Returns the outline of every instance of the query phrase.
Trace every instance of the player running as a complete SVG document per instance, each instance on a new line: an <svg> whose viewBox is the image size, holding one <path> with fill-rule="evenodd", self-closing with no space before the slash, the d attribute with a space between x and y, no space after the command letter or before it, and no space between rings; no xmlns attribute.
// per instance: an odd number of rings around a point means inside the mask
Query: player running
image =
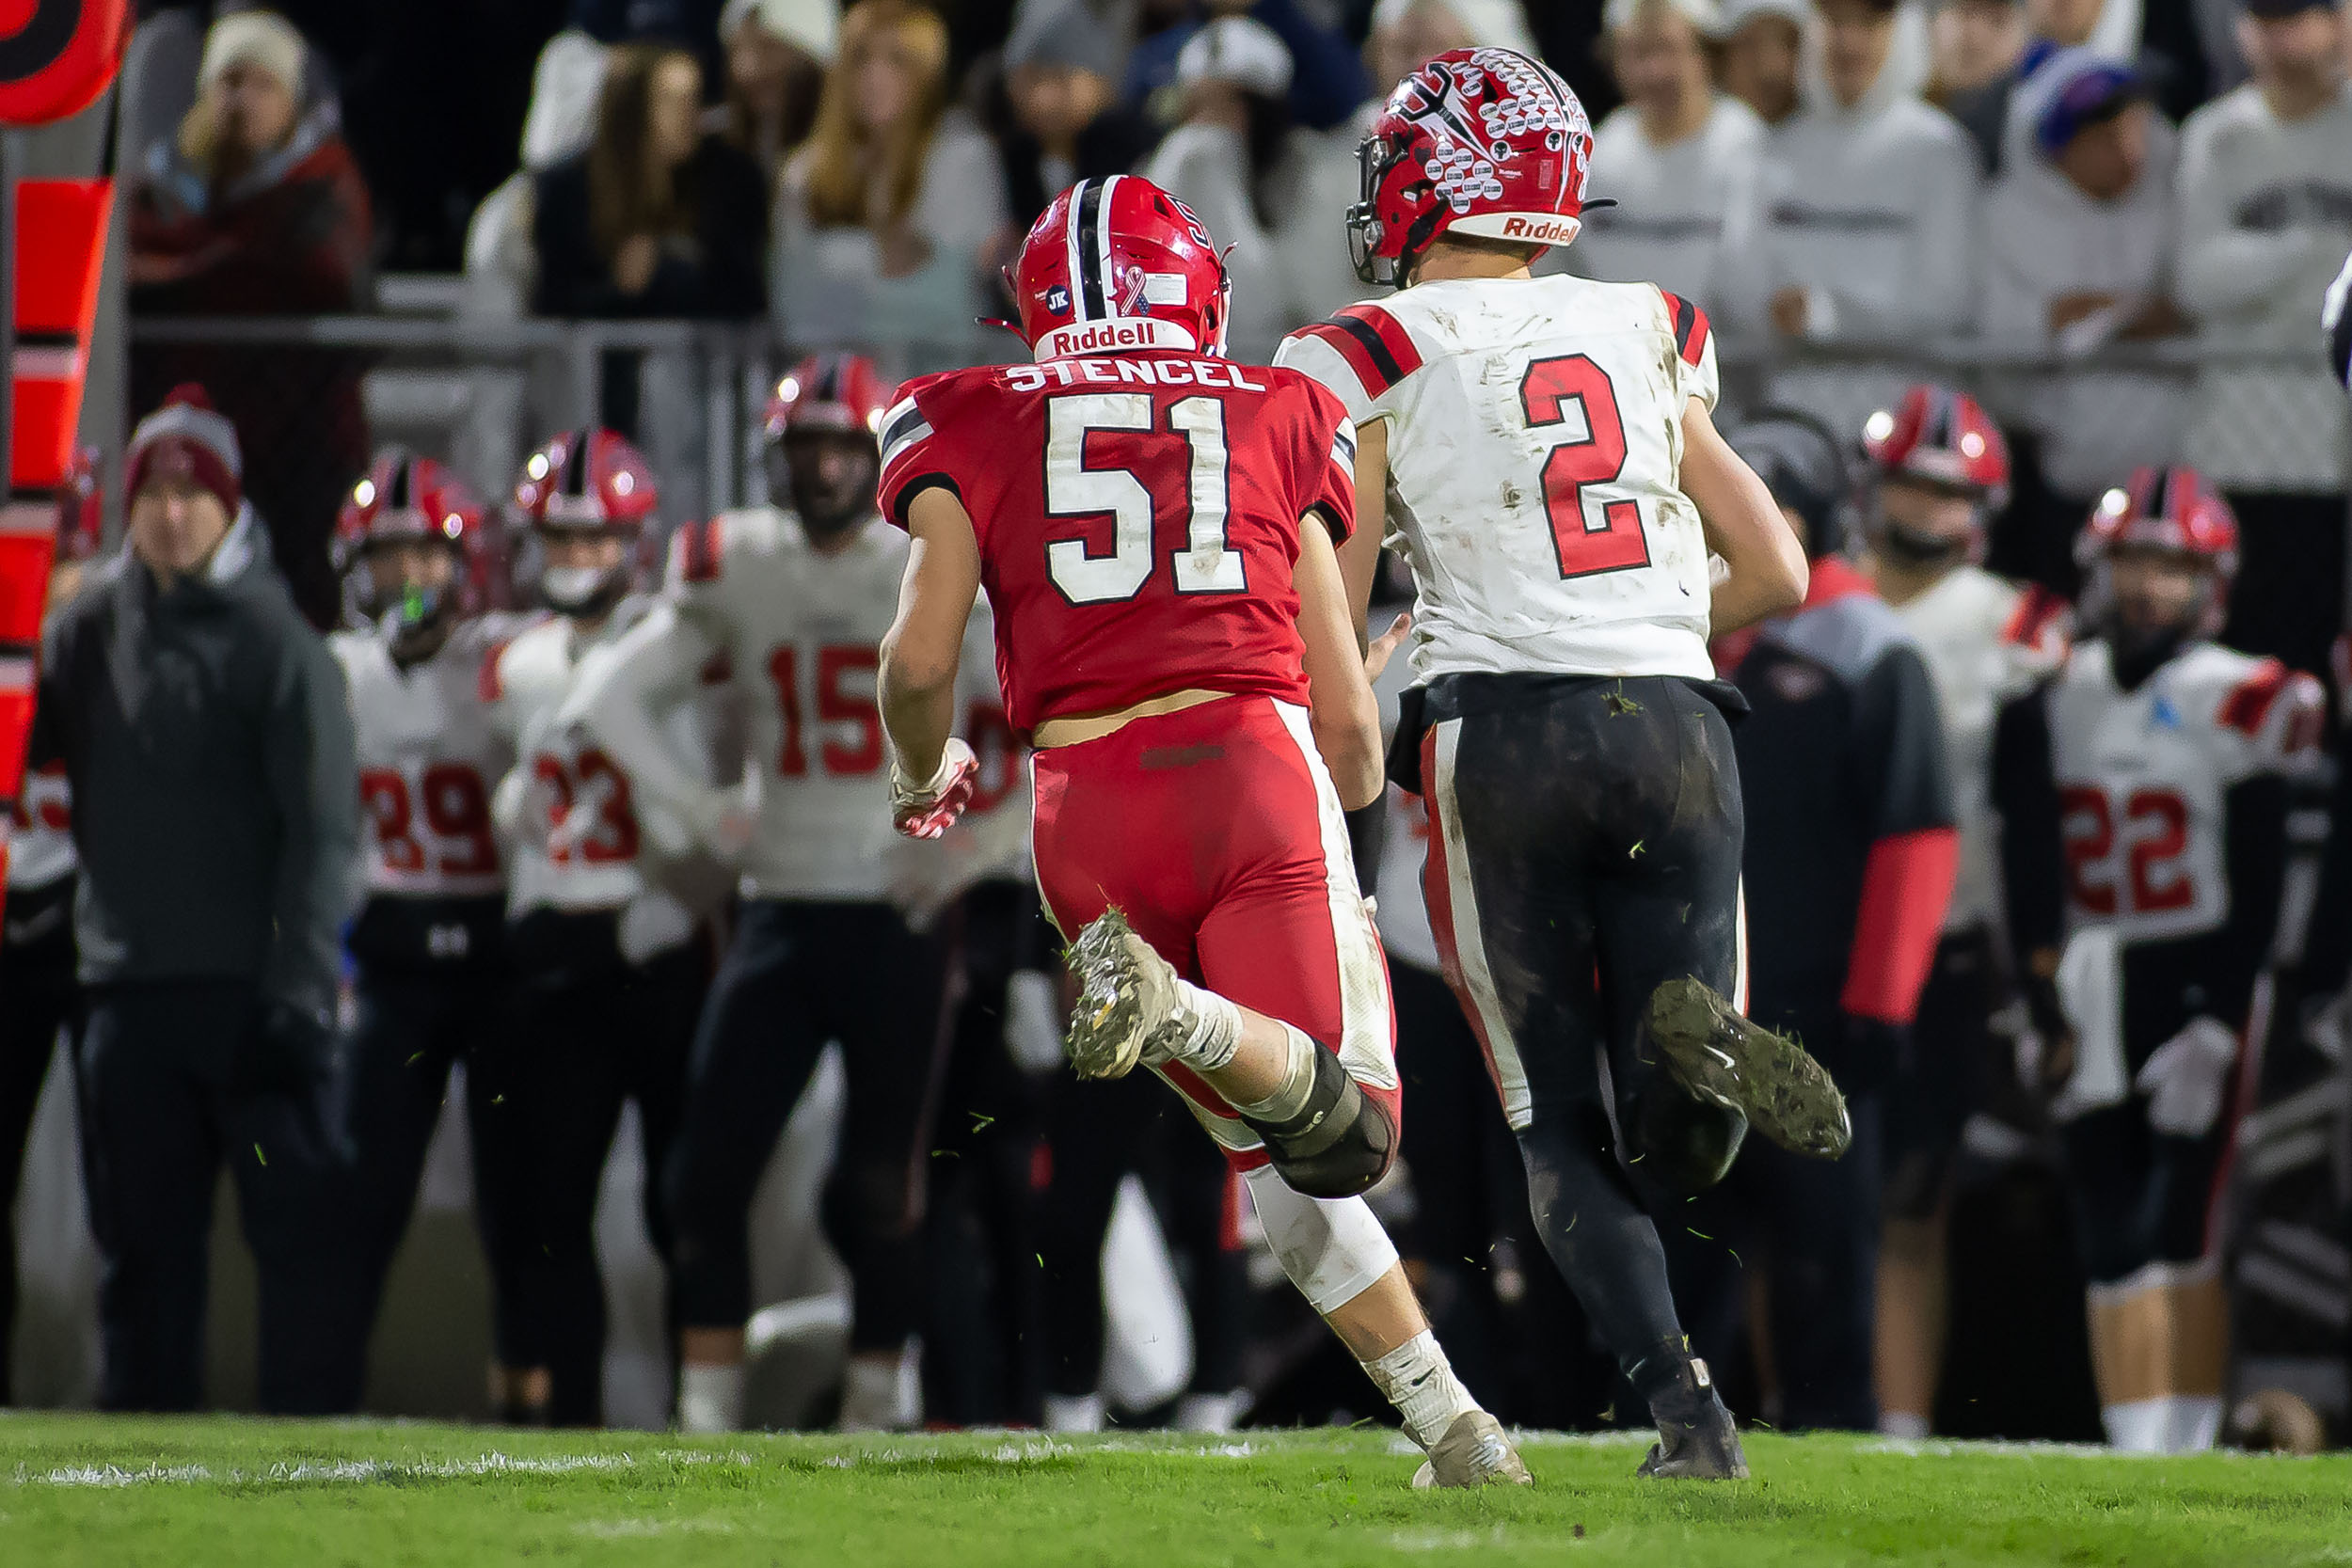
<svg viewBox="0 0 2352 1568"><path fill-rule="evenodd" d="M538 592L554 614L519 634L486 661L482 681L495 728L514 745L517 764L496 792L495 816L512 842L506 943L514 978L497 1053L526 1141L532 1229L519 1249L531 1297L521 1323L501 1325L501 1362L527 1370L499 1402L511 1414L564 1426L598 1423L606 1306L592 1230L600 1178L626 1100L639 1105L647 1178L643 1200L649 1238L666 1263L672 1249L656 1181L677 1124L688 1053L707 972L692 913L652 875L660 861L684 859L691 842L677 820L637 800L628 772L581 733L577 697L591 670L653 606L630 588L632 556L658 498L644 459L615 431L586 428L558 436L528 459L515 496L544 554ZM693 750L692 713L680 711L680 752Z"/></svg>
<svg viewBox="0 0 2352 1568"><path fill-rule="evenodd" d="M1353 491L1360 527L1342 554L1358 626L1369 597L1384 525L1416 576L1415 672L1395 750L1401 782L1425 794L1434 826L1423 881L1446 974L1478 1034L1528 1172L1532 1206L1549 1250L1661 1429L1643 1474L1725 1477L1746 1473L1734 1424L1677 1323L1659 1238L1629 1167L1678 1198L1719 1180L1750 1123L1784 1148L1834 1157L1850 1137L1843 1103L1820 1069L1788 1042L1739 1018L1740 791L1724 709L1740 703L1710 666L1707 637L1798 605L1807 584L1804 550L1764 486L1715 432L1715 345L1701 309L1653 286L1529 275L1532 261L1578 232L1592 142L1582 105L1557 74L1526 55L1491 47L1443 54L1400 85L1359 148L1363 200L1347 217L1359 277L1401 291L1293 335L1277 358L1334 390L1360 434Z"/></svg>
<svg viewBox="0 0 2352 1568"><path fill-rule="evenodd" d="M1967 1117L1984 1105L1991 1069L2005 1077L2010 1043L1993 1029L1993 1018L2010 995L2002 944L1997 830L1989 802L1991 750L1996 711L2043 679L2065 656L2069 618L2064 602L2042 587L2020 587L1980 567L1988 521L2005 503L2010 471L2006 445L1994 422L1971 397L1921 384L1865 427L1872 486L1864 515L1865 569L1926 657L1944 729L1959 841L1958 875L1901 1069L1889 1084L1883 1126L1885 1176L1876 1320L1879 1426L1891 1436L1926 1437L1943 1354L1946 1230L1952 1164Z"/></svg>
<svg viewBox="0 0 2352 1568"><path fill-rule="evenodd" d="M2229 1343L2215 1216L2227 1149L2251 1085L2236 1081L2242 1041L2265 1026L2259 984L2281 908L2290 779L2315 764L2324 701L2312 677L2216 644L2236 563L2238 529L2225 502L2192 469L2142 469L2099 502L2077 546L2088 575L2083 617L2090 631L2048 685L2005 708L1994 737L1993 781L2012 940L2036 1023L2072 1066L2056 1103L2088 1277L2092 1363L2109 1441L2120 1449L2175 1452L2210 1447L2217 1434Z"/></svg>
<svg viewBox="0 0 2352 1568"><path fill-rule="evenodd" d="M462 603L468 569L480 544L483 508L441 464L393 449L381 453L346 499L337 518L336 557L358 626L332 633L328 643L343 671L356 734L361 806L371 828L363 843L366 898L349 931L355 1012L346 1038L361 1300L371 1315L407 1222L453 1063L467 1061L467 1106L484 1252L493 1270L500 1344L512 1342L520 1310L512 1267L522 1226L517 1130L500 1074L508 1058L495 1049L504 1000L505 873L490 811L491 792L512 766L512 745L494 726L480 679L485 664L520 624L513 615L466 615ZM502 1392L516 1378L502 1362L491 1381Z"/></svg>
<svg viewBox="0 0 2352 1568"><path fill-rule="evenodd" d="M840 1040L848 1085L839 1155L824 1196L825 1228L850 1270L856 1310L840 1421L847 1430L914 1427L922 1414L914 1339L923 1325L923 1173L944 1037L940 1016L947 954L936 936L914 933L892 896L899 849L880 780L885 758L874 687L878 647L895 614L908 540L875 515L879 426L890 389L865 357L826 355L803 362L781 382L765 418L772 492L792 504L734 511L678 531L663 596L584 686L580 703L590 729L640 789L742 869L741 916L697 1031L680 1141L664 1175L666 1211L676 1231L675 1307L682 1342L679 1419L689 1432L742 1426L746 1323L753 1309L748 1228L753 1194L826 1041ZM748 725L749 764L740 785L714 786L660 723L716 658L732 668Z"/></svg>
<svg viewBox="0 0 2352 1568"><path fill-rule="evenodd" d="M1176 1086L1248 1182L1270 1243L1295 1285L1356 1355L1430 1457L1415 1482L1459 1486L1527 1479L1515 1450L1450 1370L1385 1234L1359 1196L1390 1167L1398 1132L1392 1026L1384 969L1349 854L1341 810L1372 804L1382 790L1377 718L1334 554L1353 526L1353 429L1334 400L1296 372L1235 365L1221 354L1231 290L1213 241L1188 209L1139 177L1111 177L1065 191L1032 228L1009 279L1035 364L957 372L912 382L883 422L882 511L914 535L899 616L883 649L882 689L900 831L930 837L956 816L971 788L971 753L949 735L965 620L983 583L996 613L997 663L1011 725L1036 742L1034 843L1039 883L1084 988L1066 1049L1081 1076L1112 1079L1147 1065Z"/></svg>

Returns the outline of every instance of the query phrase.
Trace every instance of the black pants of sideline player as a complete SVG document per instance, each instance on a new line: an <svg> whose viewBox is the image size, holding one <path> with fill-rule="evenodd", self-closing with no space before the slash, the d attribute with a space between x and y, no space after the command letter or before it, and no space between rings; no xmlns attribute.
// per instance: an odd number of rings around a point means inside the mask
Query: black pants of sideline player
<svg viewBox="0 0 2352 1568"><path fill-rule="evenodd" d="M360 1398L368 1311L343 1205L348 1193L348 1168L326 1136L324 1109L290 1093L250 1089L245 1075L264 1013L254 985L230 979L103 985L90 990L77 1071L86 1189L100 1257L99 1316L103 1362L99 1404L108 1410L186 1411L200 1403L203 1332L215 1184L225 1160L236 1184L241 1222L258 1271L260 1320L258 1401L264 1413L331 1414L354 1411Z"/></svg>
<svg viewBox="0 0 2352 1568"><path fill-rule="evenodd" d="M8 1354L17 1297L17 1256L13 1219L31 1125L61 1027L78 1028L80 1008L72 923L74 879L70 877L40 888L8 890L7 941L0 943L0 1407L11 1403Z"/></svg>
<svg viewBox="0 0 2352 1568"><path fill-rule="evenodd" d="M679 1328L740 1329L752 1311L748 1221L755 1188L827 1040L840 1041L848 1083L836 1160L822 1198L824 1229L850 1272L855 1295L852 1352L896 1351L922 1328L925 1171L948 1037L942 1002L948 951L940 938L911 932L896 910L883 903L755 900L745 904L693 1042L684 1117L664 1179L666 1211L675 1233L675 1298Z"/></svg>
<svg viewBox="0 0 2352 1568"><path fill-rule="evenodd" d="M657 1181L678 1127L688 1053L707 976L707 945L698 938L633 963L621 953L616 912L538 910L528 912L509 927L506 939L513 977L500 1042L481 1055L519 1123L513 1131L524 1174L516 1204L529 1225L498 1228L504 1259L492 1265L494 1275L514 1282L512 1309L501 1311L494 1346L501 1363L513 1369L546 1367L550 1374L549 1422L563 1427L600 1423L607 1305L595 1245L594 1222L602 1174L626 1102L637 1102L647 1173L642 1200L649 1237L666 1265L674 1256Z"/></svg>
<svg viewBox="0 0 2352 1568"><path fill-rule="evenodd" d="M342 1070L347 1130L354 1158L352 1223L363 1246L362 1283L373 1317L380 1307L386 1276L410 1220L428 1147L440 1117L453 1066L467 1062L467 1111L478 1227L493 1278L493 1314L500 1344L528 1336L516 1320L521 1307L513 1276L518 1236L529 1229L523 1208L527 1181L516 1100L502 1076L517 1054L496 1049L505 1022L504 897L466 899L373 897L355 923L348 943L356 960L353 1022L344 1040Z"/></svg>
<svg viewBox="0 0 2352 1568"><path fill-rule="evenodd" d="M1487 1058L1524 1159L1536 1227L1603 1342L1648 1400L1663 1372L1660 1346L1681 1339L1660 1236L1635 1182L1677 1202L1714 1180L1728 1130L1675 1086L1643 1049L1644 1015L1653 990L1670 977L1695 976L1727 997L1738 988L1741 800L1731 736L1723 713L1696 685L1679 679L1449 676L1431 684L1417 760L1434 830L1424 880L1433 930Z"/></svg>

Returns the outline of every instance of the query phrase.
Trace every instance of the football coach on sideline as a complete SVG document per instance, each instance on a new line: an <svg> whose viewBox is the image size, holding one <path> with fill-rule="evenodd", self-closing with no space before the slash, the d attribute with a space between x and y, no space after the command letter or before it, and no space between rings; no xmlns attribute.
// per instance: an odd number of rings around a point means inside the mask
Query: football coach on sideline
<svg viewBox="0 0 2352 1568"><path fill-rule="evenodd" d="M43 652L34 752L62 757L74 796L73 832L84 868L75 924L89 1010L77 1071L87 1199L101 1261L102 1407L172 1412L199 1404L210 1223L222 1160L230 1163L260 1285L259 1399L263 1411L315 1414L355 1407L363 1346L343 1345L349 1273L330 1239L341 1173L321 1111L332 1051L339 926L348 911L357 863L358 799L354 737L338 664L294 608L259 520L244 504L237 434L197 387L183 387L136 427L125 457L128 544L51 626Z"/></svg>

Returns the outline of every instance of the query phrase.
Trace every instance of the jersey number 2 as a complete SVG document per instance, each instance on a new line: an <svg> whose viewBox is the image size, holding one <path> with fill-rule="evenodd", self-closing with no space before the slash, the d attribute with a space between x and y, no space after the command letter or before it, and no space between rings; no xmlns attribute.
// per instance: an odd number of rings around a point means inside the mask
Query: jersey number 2
<svg viewBox="0 0 2352 1568"><path fill-rule="evenodd" d="M1049 577L1073 605L1124 601L1138 595L1153 571L1154 498L1134 472L1124 468L1089 468L1084 462L1087 438L1097 432L1148 435L1156 430L1153 398L1148 393L1084 393L1053 398L1048 403L1043 490L1048 519L1111 516L1113 550L1107 555L1091 555L1084 539L1058 540L1046 545ZM1248 590L1242 555L1230 548L1226 533L1230 503L1225 407L1218 399L1197 395L1174 404L1167 412L1169 430L1184 437L1189 453L1187 548L1173 554L1173 580L1178 594L1242 593Z"/></svg>
<svg viewBox="0 0 2352 1568"><path fill-rule="evenodd" d="M1649 565L1648 549L1637 502L1629 499L1603 502L1597 516L1588 516L1582 486L1613 482L1620 476L1628 452L1622 421L1610 376L1586 355L1545 358L1531 363L1520 383L1519 397L1531 430L1566 423L1569 404L1580 406L1587 434L1581 439L1563 442L1552 449L1542 469L1544 496L1562 578L1570 578Z"/></svg>

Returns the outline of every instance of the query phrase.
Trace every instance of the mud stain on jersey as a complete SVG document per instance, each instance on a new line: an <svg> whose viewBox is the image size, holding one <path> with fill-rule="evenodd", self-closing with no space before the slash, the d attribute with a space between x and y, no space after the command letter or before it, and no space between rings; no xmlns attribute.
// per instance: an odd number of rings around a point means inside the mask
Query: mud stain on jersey
<svg viewBox="0 0 2352 1568"><path fill-rule="evenodd" d="M1147 770L1165 770L1194 766L1206 762L1221 759L1226 755L1226 749L1220 744L1205 743L1180 747L1155 747L1144 749L1140 756L1140 766Z"/></svg>
<svg viewBox="0 0 2352 1568"><path fill-rule="evenodd" d="M1523 492L1515 484L1506 479L1502 485L1501 496L1502 506L1507 513L1518 510L1522 504L1524 498Z"/></svg>

